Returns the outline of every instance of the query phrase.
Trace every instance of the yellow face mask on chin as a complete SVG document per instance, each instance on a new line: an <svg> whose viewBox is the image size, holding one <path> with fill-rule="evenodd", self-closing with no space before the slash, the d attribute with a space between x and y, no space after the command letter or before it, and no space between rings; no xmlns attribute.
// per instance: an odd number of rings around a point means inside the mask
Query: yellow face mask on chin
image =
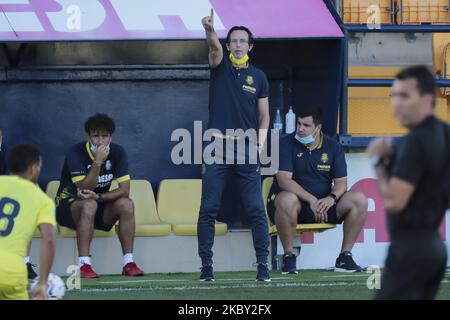
<svg viewBox="0 0 450 320"><path fill-rule="evenodd" d="M248 62L249 58L249 56L247 54L243 57L239 59L238 59L231 53L230 52L229 58L232 63L232 64L237 65L239 66L244 64Z"/></svg>

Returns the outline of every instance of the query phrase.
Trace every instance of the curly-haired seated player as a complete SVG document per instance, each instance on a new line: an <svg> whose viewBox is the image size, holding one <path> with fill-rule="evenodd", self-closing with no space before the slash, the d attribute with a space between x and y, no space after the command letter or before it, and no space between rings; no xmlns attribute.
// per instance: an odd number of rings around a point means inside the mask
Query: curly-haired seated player
<svg viewBox="0 0 450 320"><path fill-rule="evenodd" d="M129 197L130 187L130 177L126 152L121 146L111 142L115 129L114 121L108 116L104 114L96 114L88 119L85 125L85 130L89 137L88 141L74 145L67 154L65 159L56 200L57 221L59 225L67 227L76 231L79 257L80 273L82 278L98 278L97 273L92 269L90 255L90 246L93 236L94 229L110 231L119 220L118 234L123 253L123 275L134 276L141 276L145 273L135 264L133 257L133 245L135 229L134 204ZM118 189L110 191L111 182L115 179L119 184Z"/></svg>

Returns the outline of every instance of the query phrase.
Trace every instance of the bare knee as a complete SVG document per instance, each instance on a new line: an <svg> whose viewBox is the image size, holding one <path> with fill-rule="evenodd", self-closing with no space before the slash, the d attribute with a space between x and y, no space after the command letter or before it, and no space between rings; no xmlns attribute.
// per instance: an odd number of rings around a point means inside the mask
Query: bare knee
<svg viewBox="0 0 450 320"><path fill-rule="evenodd" d="M90 199L88 200L81 200L81 201L78 205L78 211L80 218L85 218L91 220L93 220L95 216L98 206L97 202L94 200Z"/></svg>
<svg viewBox="0 0 450 320"><path fill-rule="evenodd" d="M367 214L368 206L368 199L365 194L359 191L350 191L349 194L352 204L353 207L357 209L358 213L362 215L366 215Z"/></svg>
<svg viewBox="0 0 450 320"><path fill-rule="evenodd" d="M129 198L125 197L115 200L113 204L114 208L114 209L119 215L126 216L133 216L134 214L134 205L133 201Z"/></svg>
<svg viewBox="0 0 450 320"><path fill-rule="evenodd" d="M282 191L284 192L279 193L276 198L274 204L277 211L278 212L283 212L283 213L291 215L295 214L295 215L299 212L300 208L300 202L295 194L294 194L290 192Z"/></svg>

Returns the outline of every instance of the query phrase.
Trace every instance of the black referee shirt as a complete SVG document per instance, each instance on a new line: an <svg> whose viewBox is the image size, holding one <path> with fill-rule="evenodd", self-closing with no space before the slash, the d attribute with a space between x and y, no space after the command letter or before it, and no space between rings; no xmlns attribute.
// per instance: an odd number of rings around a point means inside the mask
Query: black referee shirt
<svg viewBox="0 0 450 320"><path fill-rule="evenodd" d="M391 234L405 230L436 230L439 226L445 213L445 205L441 195L437 192L441 187L444 182L442 178L445 171L449 165L447 155L446 135L449 129L447 124L434 116L428 116L421 124L399 140L395 145L393 154L391 158L389 172L389 177L395 177L408 182L415 186L415 190L403 212L396 214L388 214L388 223Z"/></svg>

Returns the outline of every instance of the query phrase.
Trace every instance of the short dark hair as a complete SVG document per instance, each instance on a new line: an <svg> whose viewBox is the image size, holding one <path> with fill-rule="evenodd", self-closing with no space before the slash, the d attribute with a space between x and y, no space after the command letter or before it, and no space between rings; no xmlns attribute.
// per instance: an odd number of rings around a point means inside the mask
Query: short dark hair
<svg viewBox="0 0 450 320"><path fill-rule="evenodd" d="M310 106L301 108L300 109L298 113L296 117L303 118L310 116L313 118L313 121L316 126L323 123L323 116L322 112L320 108L316 106Z"/></svg>
<svg viewBox="0 0 450 320"><path fill-rule="evenodd" d="M93 116L89 118L88 119L85 124L85 130L88 135L92 133L90 132L97 131L105 131L109 133L109 134L113 134L115 131L115 124L112 118L105 114L98 113Z"/></svg>
<svg viewBox="0 0 450 320"><path fill-rule="evenodd" d="M228 32L226 39L226 43L228 44L230 43L230 39L232 32L239 30L241 30L247 32L248 36L248 41L249 45L253 44L254 40L253 34L252 33L247 27L243 26L233 26Z"/></svg>
<svg viewBox="0 0 450 320"><path fill-rule="evenodd" d="M421 95L427 94L431 94L433 97L433 108L435 105L436 101L436 83L435 78L433 74L427 66L423 65L417 65L402 69L396 76L396 79L401 80L406 80L411 78L416 79L417 87Z"/></svg>
<svg viewBox="0 0 450 320"><path fill-rule="evenodd" d="M35 164L39 164L41 160L41 156L40 151L38 147L32 144L20 144L11 149L8 155L7 162L8 167L11 173L15 174L16 173L23 173L27 171L29 167Z"/></svg>

